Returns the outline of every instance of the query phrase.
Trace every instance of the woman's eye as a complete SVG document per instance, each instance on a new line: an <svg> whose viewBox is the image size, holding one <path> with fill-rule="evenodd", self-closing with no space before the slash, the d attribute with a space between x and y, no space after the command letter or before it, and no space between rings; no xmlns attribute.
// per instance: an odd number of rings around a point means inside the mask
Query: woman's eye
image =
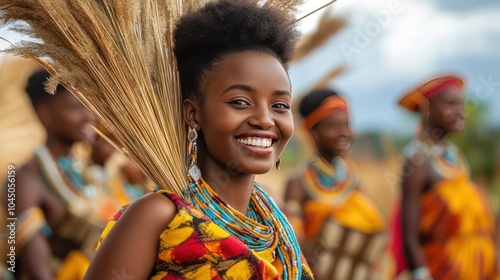
<svg viewBox="0 0 500 280"><path fill-rule="evenodd" d="M228 102L230 104L241 106L249 106L250 104L250 103L244 100L238 99L237 100L233 100Z"/></svg>
<svg viewBox="0 0 500 280"><path fill-rule="evenodd" d="M278 103L274 105L273 106L273 107L281 110L286 110L290 109L290 106L288 104L282 103Z"/></svg>

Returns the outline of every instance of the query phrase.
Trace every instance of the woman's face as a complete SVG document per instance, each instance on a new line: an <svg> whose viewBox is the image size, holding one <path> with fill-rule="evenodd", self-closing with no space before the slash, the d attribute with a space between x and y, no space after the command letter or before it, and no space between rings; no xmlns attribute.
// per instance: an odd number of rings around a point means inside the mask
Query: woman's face
<svg viewBox="0 0 500 280"><path fill-rule="evenodd" d="M345 155L344 154L349 150L353 135L350 126L348 113L343 110L335 110L334 112L314 126L311 131L316 146L319 152L325 156L332 157Z"/></svg>
<svg viewBox="0 0 500 280"><path fill-rule="evenodd" d="M428 121L432 128L438 128L450 133L459 132L464 128L464 105L462 89L455 87L450 87L429 100L429 119Z"/></svg>
<svg viewBox="0 0 500 280"><path fill-rule="evenodd" d="M237 171L248 174L260 174L268 172L275 164L286 144L293 134L293 120L291 110L291 86L287 73L279 61L273 55L252 51L245 51L227 55L217 63L213 69L207 73L200 85L200 90L203 95L203 101L196 110L196 118L200 132L200 146L199 159L201 168L215 168L229 172Z"/></svg>
<svg viewBox="0 0 500 280"><path fill-rule="evenodd" d="M91 141L94 134L90 126L95 124L96 119L72 94L65 90L63 90L50 97L52 99L43 104L39 105L38 109L41 120L47 130L48 133L59 138L62 141L69 145L75 142L82 141Z"/></svg>

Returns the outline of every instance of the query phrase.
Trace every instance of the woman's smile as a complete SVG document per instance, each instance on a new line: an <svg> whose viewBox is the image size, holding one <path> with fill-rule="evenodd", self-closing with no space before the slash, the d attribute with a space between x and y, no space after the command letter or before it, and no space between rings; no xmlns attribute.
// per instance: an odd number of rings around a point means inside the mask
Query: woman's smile
<svg viewBox="0 0 500 280"><path fill-rule="evenodd" d="M278 137L276 134L269 132L252 132L250 133L245 133L238 135L235 139L243 149L253 155L258 156L266 156L272 154L274 150L274 143L277 141Z"/></svg>

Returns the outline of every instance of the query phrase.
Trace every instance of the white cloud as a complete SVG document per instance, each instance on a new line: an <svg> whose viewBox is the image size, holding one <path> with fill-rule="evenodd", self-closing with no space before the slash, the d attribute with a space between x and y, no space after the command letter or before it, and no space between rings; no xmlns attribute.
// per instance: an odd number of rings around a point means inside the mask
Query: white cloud
<svg viewBox="0 0 500 280"><path fill-rule="evenodd" d="M500 6L486 7L460 13L444 9L432 1L394 0L346 0L337 2L333 5L334 11L348 18L349 26L345 33L340 35L337 39L337 47L349 64L377 64L379 68L384 68L404 74L419 72L427 72L435 67L445 60L456 59L466 56L475 57L499 57L496 46L500 45L500 22L497 18L500 13ZM393 7L399 7L395 13Z"/></svg>
<svg viewBox="0 0 500 280"><path fill-rule="evenodd" d="M441 60L462 56L477 56L498 55L495 46L500 35L500 21L497 20L500 9L481 9L462 14L443 11L430 2L422 1L405 1L403 12L395 18L393 22L388 26L385 35L381 38L380 47L381 55L391 68L408 73L416 71L421 72L439 64Z"/></svg>
<svg viewBox="0 0 500 280"><path fill-rule="evenodd" d="M361 130L391 128L396 131L402 131L401 127L414 127L400 119L402 112L395 106L399 95L430 75L444 71L457 71L466 75L471 81L471 86L476 82L478 75L489 75L491 71L498 76L493 64L500 59L500 54L497 49L500 44L500 21L496 20L500 12L500 5L490 5L486 8L478 2L474 9L457 11L457 4L450 3L448 7L440 5L432 0L426 1L398 0L339 0L333 7L334 12L345 16L349 22L349 26L322 50L296 65L292 65L291 75L295 90L300 91L309 86L329 69L343 61L349 65L348 72L333 82L332 86L339 89L349 97L353 108L355 126ZM360 30L366 34L365 29L378 23L382 28L367 38L369 42L359 44ZM377 20L377 15L388 12L390 4L401 4L401 11L392 14L387 22ZM349 44L357 48L358 52L350 57L342 52L341 44ZM492 104L500 104L500 95L495 95L488 101ZM374 108L378 108L374 114Z"/></svg>
<svg viewBox="0 0 500 280"><path fill-rule="evenodd" d="M361 79L371 86L381 85L414 76L425 76L441 70L468 58L472 60L498 58L500 54L496 49L500 42L500 22L496 19L500 11L500 6L478 8L460 13L449 9L444 9L432 1L392 0L340 0L333 5L334 12L346 16L350 25L318 54L320 63L309 68L316 69L316 75L320 75L343 61L349 65L352 72L340 78L339 82L352 84ZM304 76L300 74L301 79L296 82L298 88L312 82L302 83ZM313 56L303 63L304 65L313 64ZM350 52L344 46L352 46L354 51ZM378 26L377 32L369 33ZM302 72L299 68L292 72ZM323 59L328 56L328 60Z"/></svg>

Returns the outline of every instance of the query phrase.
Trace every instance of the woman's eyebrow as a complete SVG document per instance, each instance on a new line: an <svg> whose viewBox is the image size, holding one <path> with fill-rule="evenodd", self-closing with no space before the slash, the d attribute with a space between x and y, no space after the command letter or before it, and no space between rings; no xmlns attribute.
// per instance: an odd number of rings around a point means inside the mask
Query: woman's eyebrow
<svg viewBox="0 0 500 280"><path fill-rule="evenodd" d="M234 84L225 89L221 94L221 96L230 91L234 89L238 89L252 93L253 92L255 92L255 89L249 85L243 84ZM284 95L292 97L290 91L286 90L277 90L272 93L273 96L284 96Z"/></svg>
<svg viewBox="0 0 500 280"><path fill-rule="evenodd" d="M221 94L221 96L230 91L234 89L238 89L243 90L249 92L253 92L254 90L250 85L242 84L234 84L225 89Z"/></svg>

